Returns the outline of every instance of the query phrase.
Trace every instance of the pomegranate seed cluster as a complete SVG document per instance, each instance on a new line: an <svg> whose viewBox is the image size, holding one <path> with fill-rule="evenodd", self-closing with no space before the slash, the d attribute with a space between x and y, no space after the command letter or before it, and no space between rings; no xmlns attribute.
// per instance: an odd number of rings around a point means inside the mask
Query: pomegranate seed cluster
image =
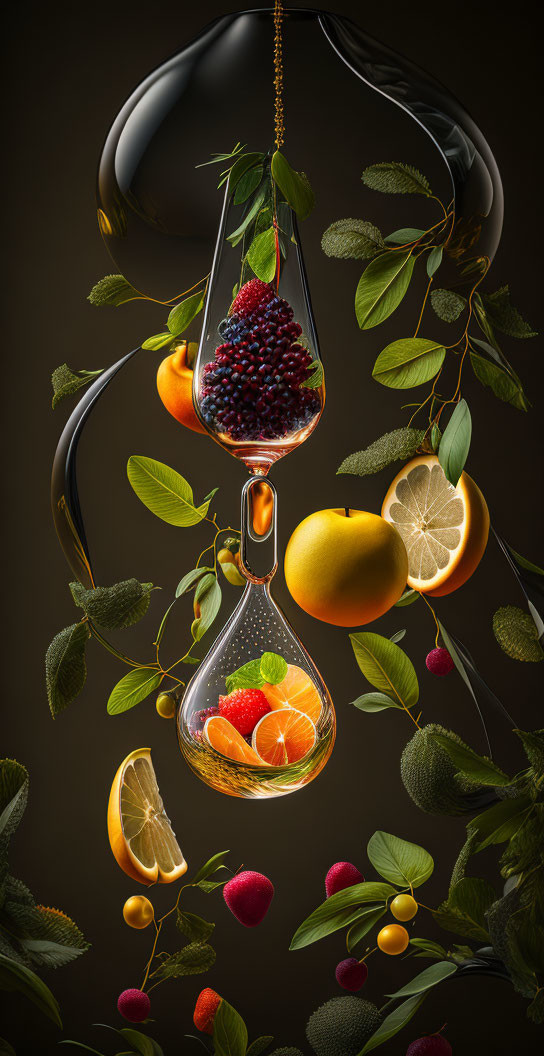
<svg viewBox="0 0 544 1056"><path fill-rule="evenodd" d="M311 355L298 341L302 331L300 325L293 321L293 310L286 300L279 297L270 284L254 279L244 285L234 301L230 315L218 328L224 342L216 348L214 361L205 366L201 391L201 409L206 424L237 441L281 438L307 425L320 410L320 399L316 390L300 387L310 376Z"/></svg>

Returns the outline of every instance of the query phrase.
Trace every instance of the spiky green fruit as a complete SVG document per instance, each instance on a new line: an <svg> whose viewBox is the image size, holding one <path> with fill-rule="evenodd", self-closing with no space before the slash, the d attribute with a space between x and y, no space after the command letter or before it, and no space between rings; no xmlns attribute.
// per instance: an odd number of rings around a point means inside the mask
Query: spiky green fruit
<svg viewBox="0 0 544 1056"><path fill-rule="evenodd" d="M464 742L454 733L436 724L430 724L418 730L407 744L401 756L401 776L406 790L416 805L426 813L442 815L463 815L479 809L487 802L497 797L492 789L476 784L458 772L445 749L439 745L432 734L439 734L465 747Z"/></svg>
<svg viewBox="0 0 544 1056"><path fill-rule="evenodd" d="M365 449L349 455L341 464L337 470L337 474L352 474L360 476L364 476L378 472L394 461L407 459L413 456L423 441L426 431L414 428L404 427L385 434L372 443Z"/></svg>
<svg viewBox="0 0 544 1056"><path fill-rule="evenodd" d="M311 1015L306 1028L306 1037L316 1056L357 1056L365 1043L376 1030L381 1022L380 1014L376 1006L370 1002L354 996L332 998Z"/></svg>
<svg viewBox="0 0 544 1056"><path fill-rule="evenodd" d="M505 606L497 610L493 617L493 632L500 647L508 656L519 661L532 662L540 662L544 657L544 651L539 643L537 628L530 614L515 606Z"/></svg>

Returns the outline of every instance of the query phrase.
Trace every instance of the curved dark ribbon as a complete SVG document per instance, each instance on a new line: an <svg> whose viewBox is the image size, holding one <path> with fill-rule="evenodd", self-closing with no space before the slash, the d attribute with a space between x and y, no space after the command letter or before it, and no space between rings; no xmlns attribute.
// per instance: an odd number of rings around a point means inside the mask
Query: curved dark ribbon
<svg viewBox="0 0 544 1056"><path fill-rule="evenodd" d="M537 629L539 640L544 637L544 621L543 617L544 609L544 577L521 566L517 562L515 554L503 538L492 528L497 543L505 557L525 597L528 607Z"/></svg>

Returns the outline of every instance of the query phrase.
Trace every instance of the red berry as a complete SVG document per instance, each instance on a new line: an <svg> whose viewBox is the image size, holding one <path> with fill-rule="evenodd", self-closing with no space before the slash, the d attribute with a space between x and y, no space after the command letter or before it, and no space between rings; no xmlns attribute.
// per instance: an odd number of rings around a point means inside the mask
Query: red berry
<svg viewBox="0 0 544 1056"><path fill-rule="evenodd" d="M148 1017L150 1009L150 1000L148 994L138 989L133 988L125 990L121 993L118 999L117 1006L118 1010L123 1017L129 1021L135 1023L143 1022Z"/></svg>
<svg viewBox="0 0 544 1056"><path fill-rule="evenodd" d="M438 647L430 651L426 658L426 665L429 671L434 674L440 676L446 675L453 669L454 665L451 655L446 648Z"/></svg>
<svg viewBox="0 0 544 1056"><path fill-rule="evenodd" d="M440 1034L434 1034L417 1039L410 1044L406 1052L406 1056L452 1056L453 1051L449 1041Z"/></svg>
<svg viewBox="0 0 544 1056"><path fill-rule="evenodd" d="M327 898L339 891L351 886L364 882L364 877L357 867L351 863L347 862L336 862L329 870L325 879L325 886Z"/></svg>
<svg viewBox="0 0 544 1056"><path fill-rule="evenodd" d="M196 1003L193 1016L193 1022L199 1031L212 1035L213 1033L213 1022L218 1007L222 999L215 991L209 988L204 988L198 996Z"/></svg>
<svg viewBox="0 0 544 1056"><path fill-rule="evenodd" d="M358 991L364 984L368 975L368 969L366 963L361 963L355 958L348 958L338 963L335 971L336 979L340 986L349 991L354 992Z"/></svg>
<svg viewBox="0 0 544 1056"><path fill-rule="evenodd" d="M273 289L271 285L257 278L254 278L243 285L236 297L231 308L231 314L236 313L240 315L247 315L254 311L258 306L271 300L274 295Z"/></svg>
<svg viewBox="0 0 544 1056"><path fill-rule="evenodd" d="M219 714L229 720L234 727L244 736L251 734L258 721L271 710L270 706L264 693L259 689L237 689L227 696L219 697Z"/></svg>
<svg viewBox="0 0 544 1056"><path fill-rule="evenodd" d="M223 893L226 904L238 921L247 927L254 927L261 923L267 912L274 894L274 888L270 880L264 875L254 871L245 871L234 876L224 887Z"/></svg>

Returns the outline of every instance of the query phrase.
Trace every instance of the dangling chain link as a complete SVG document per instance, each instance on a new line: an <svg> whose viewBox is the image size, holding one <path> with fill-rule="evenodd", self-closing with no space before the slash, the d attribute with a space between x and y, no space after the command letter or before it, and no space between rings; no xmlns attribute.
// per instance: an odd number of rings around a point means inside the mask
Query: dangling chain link
<svg viewBox="0 0 544 1056"><path fill-rule="evenodd" d="M280 149L284 141L284 121L283 98L283 69L282 38L283 4L282 0L275 0L274 13L274 25L275 29L274 46L274 75L275 101L274 105L275 113L275 141L276 149Z"/></svg>

